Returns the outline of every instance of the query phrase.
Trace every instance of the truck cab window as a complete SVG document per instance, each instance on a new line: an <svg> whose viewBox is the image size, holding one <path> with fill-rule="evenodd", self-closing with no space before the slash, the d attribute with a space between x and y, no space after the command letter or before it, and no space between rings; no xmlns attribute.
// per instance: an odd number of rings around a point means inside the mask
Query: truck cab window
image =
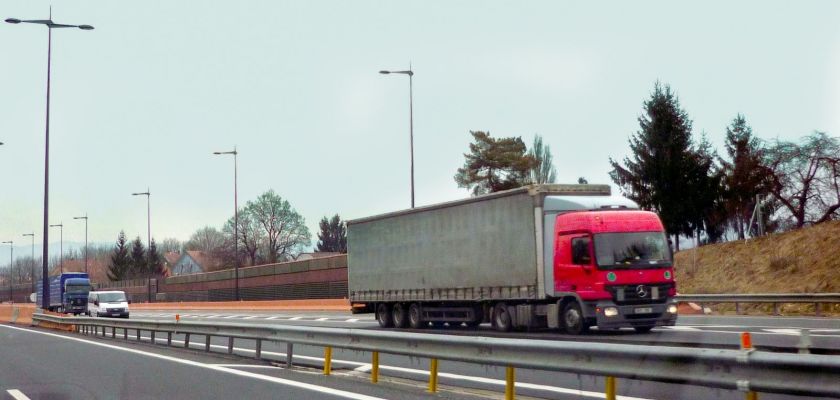
<svg viewBox="0 0 840 400"><path fill-rule="evenodd" d="M571 243L572 251L572 263L578 265L591 265L590 246L590 237L578 237L572 239Z"/></svg>

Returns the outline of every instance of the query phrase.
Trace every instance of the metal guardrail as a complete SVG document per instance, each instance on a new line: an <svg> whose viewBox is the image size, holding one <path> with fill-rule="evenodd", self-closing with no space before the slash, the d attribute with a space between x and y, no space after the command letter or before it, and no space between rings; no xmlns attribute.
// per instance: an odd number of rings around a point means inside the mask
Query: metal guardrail
<svg viewBox="0 0 840 400"><path fill-rule="evenodd" d="M129 330L135 330L139 340L141 331L150 331L153 344L155 333L166 333L170 345L173 334L185 334L185 347L189 347L190 335L205 337L205 351L210 351L210 337L228 337L228 353L232 353L234 339L256 340L256 357L261 358L261 345L264 341L287 343L287 365L291 368L293 344L325 347L324 373L329 375L331 348L337 348L372 352L372 382L378 380L378 354L382 353L431 358L430 390L436 390L438 359L507 367L509 399L513 393L513 368L566 372L607 377L607 394L615 392L615 378L694 385L722 389L798 395L840 397L840 357L823 355L775 353L752 350L729 350L619 344L474 337L405 332L280 325L252 325L237 323L168 322L149 320L114 320L102 318L70 317L34 314L33 324L49 323L74 326L76 332L98 335L100 328L103 336L110 327L112 337L116 337L116 330L121 329L126 340Z"/></svg>
<svg viewBox="0 0 840 400"><path fill-rule="evenodd" d="M779 304L792 303L810 303L814 304L815 310L815 315L821 316L821 304L835 304L840 303L840 293L788 293L784 294L768 293L762 294L684 294L676 296L676 300L681 302L710 303L735 303L736 307L736 313L740 314L740 303L773 303L773 315L779 315Z"/></svg>

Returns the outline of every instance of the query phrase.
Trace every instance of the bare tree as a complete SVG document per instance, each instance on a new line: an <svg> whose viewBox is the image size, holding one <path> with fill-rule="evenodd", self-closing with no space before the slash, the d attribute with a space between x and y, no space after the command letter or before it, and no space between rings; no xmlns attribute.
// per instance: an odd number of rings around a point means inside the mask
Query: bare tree
<svg viewBox="0 0 840 400"><path fill-rule="evenodd" d="M265 236L265 243L267 262L272 263L292 258L303 250L304 246L310 246L311 236L303 217L294 210L287 201L283 199L271 189L261 195L254 201L249 201L246 206L247 213L261 226Z"/></svg>
<svg viewBox="0 0 840 400"><path fill-rule="evenodd" d="M817 131L806 137L799 143L776 140L767 150L766 163L772 172L771 194L778 200L789 215L790 225L795 228L800 228L806 225L816 224L837 218L840 207L840 153L840 140Z"/></svg>
<svg viewBox="0 0 840 400"><path fill-rule="evenodd" d="M197 230L184 245L185 250L195 250L213 253L222 247L224 243L224 235L217 229L211 226L207 226Z"/></svg>
<svg viewBox="0 0 840 400"><path fill-rule="evenodd" d="M259 256L260 244L264 241L265 236L260 224L253 217L249 211L243 209L239 211L238 231L239 251L241 255L246 257L250 265L257 265ZM233 227L235 220L232 216L224 226L223 231L226 239L225 252L225 260L226 264L235 265L235 261L234 254L235 248L231 239L235 232Z"/></svg>

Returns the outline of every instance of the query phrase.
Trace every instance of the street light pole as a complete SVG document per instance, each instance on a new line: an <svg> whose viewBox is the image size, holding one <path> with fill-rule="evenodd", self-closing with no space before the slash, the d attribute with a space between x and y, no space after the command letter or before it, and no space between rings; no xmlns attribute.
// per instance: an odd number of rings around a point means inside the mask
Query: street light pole
<svg viewBox="0 0 840 400"><path fill-rule="evenodd" d="M86 212L85 216L81 217L74 217L74 220L82 220L82 218L85 222L85 273L88 274L88 217Z"/></svg>
<svg viewBox="0 0 840 400"><path fill-rule="evenodd" d="M410 174L411 178L411 208L415 207L414 177L414 161L413 138L413 76L414 74L410 66L408 70L396 71L382 70L378 72L381 74L404 74L409 77L410 93L409 99L410 109L410 150L411 170Z"/></svg>
<svg viewBox="0 0 840 400"><path fill-rule="evenodd" d="M92 30L94 26L86 25L78 25L58 24L52 21L50 12L50 18L46 20L22 20L14 18L7 18L5 22L13 24L28 23L45 25L48 29L48 60L47 77L45 139L44 204L43 232L44 236L42 267L42 304L46 306L49 302L48 259L48 243L49 231L48 227L49 213L49 130L50 99L51 57L51 33L53 28L78 28L84 30Z"/></svg>
<svg viewBox="0 0 840 400"><path fill-rule="evenodd" d="M151 248L150 247L151 243L150 226L150 191L148 187L146 192L131 193L135 196L143 195L147 197L147 247ZM147 275L148 302L151 303L152 302L151 289L151 268L148 268Z"/></svg>
<svg viewBox="0 0 840 400"><path fill-rule="evenodd" d="M5 241L1 243L4 244L9 244L11 253L10 253L9 276L9 297L10 303L13 303L13 292L12 281L13 259L13 252L14 248L13 245L13 241Z"/></svg>
<svg viewBox="0 0 840 400"><path fill-rule="evenodd" d="M30 236L32 241L31 267L31 286L32 293L35 293L35 271L34 248L34 235L35 237L34 231L33 233L25 234L21 235L24 237Z"/></svg>
<svg viewBox="0 0 840 400"><path fill-rule="evenodd" d="M234 231L235 257L235 300L240 301L239 280L240 256L238 252L238 199L237 164L238 166L237 157L238 153L235 146L233 151L221 152L214 152L215 155L225 155L229 154L234 156L234 196L235 212Z"/></svg>
<svg viewBox="0 0 840 400"><path fill-rule="evenodd" d="M60 273L63 274L63 223L59 223L61 224L57 224L49 225L49 227L59 227L60 229Z"/></svg>

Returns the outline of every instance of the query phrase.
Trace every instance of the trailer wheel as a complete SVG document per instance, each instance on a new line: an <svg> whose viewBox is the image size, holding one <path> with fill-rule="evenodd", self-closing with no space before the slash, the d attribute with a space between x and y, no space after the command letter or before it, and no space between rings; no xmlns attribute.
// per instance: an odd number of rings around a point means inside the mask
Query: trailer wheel
<svg viewBox="0 0 840 400"><path fill-rule="evenodd" d="M391 311L386 303L381 303L377 305L376 314L376 318L381 328L389 328L393 326L393 321L391 317Z"/></svg>
<svg viewBox="0 0 840 400"><path fill-rule="evenodd" d="M392 308L392 318L394 327L399 328L405 328L408 323L407 313L403 304L399 303L395 303Z"/></svg>
<svg viewBox="0 0 840 400"><path fill-rule="evenodd" d="M409 308L408 313L408 322L409 326L413 329L420 329L426 326L422 318L421 307L419 303L412 303Z"/></svg>
<svg viewBox="0 0 840 400"><path fill-rule="evenodd" d="M580 335L588 330L589 326L582 313L581 308L577 301L570 301L564 307L561 320L565 330L568 334L575 335Z"/></svg>
<svg viewBox="0 0 840 400"><path fill-rule="evenodd" d="M493 317L494 327L499 331L504 332L509 332L512 328L512 323L510 313L505 303L498 303L494 308L493 313Z"/></svg>

